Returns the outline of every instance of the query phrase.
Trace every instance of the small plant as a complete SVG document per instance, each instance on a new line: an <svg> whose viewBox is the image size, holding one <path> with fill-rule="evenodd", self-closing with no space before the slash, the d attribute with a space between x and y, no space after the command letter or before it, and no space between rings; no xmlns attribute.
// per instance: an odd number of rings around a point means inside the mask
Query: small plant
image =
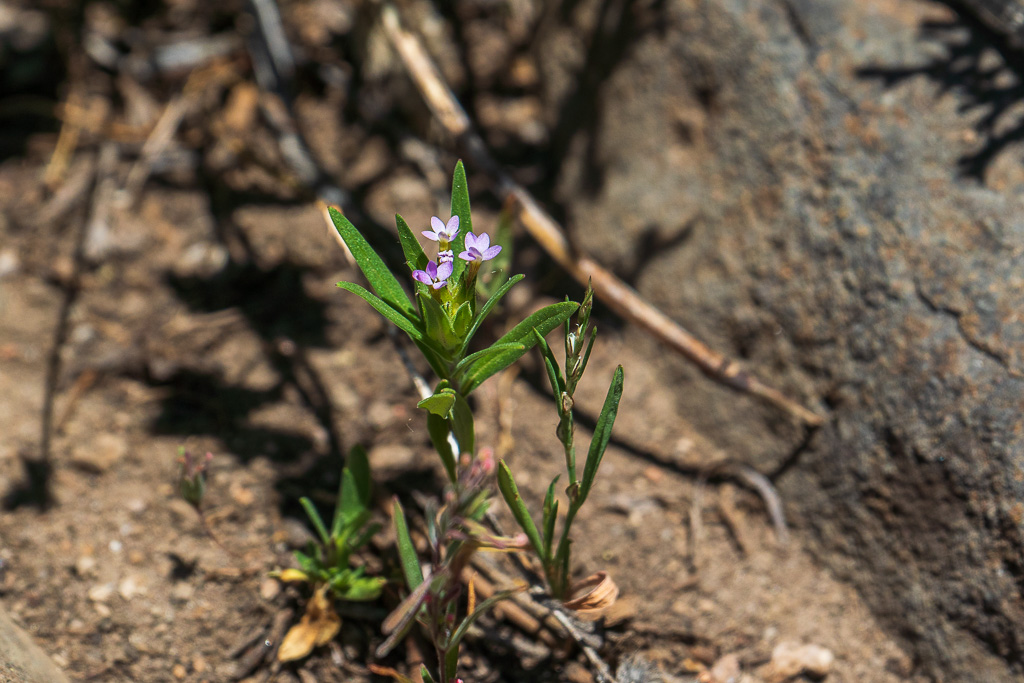
<svg viewBox="0 0 1024 683"><path fill-rule="evenodd" d="M573 445L572 395L588 360L594 337L587 332L592 298L589 292L582 307L569 301L549 305L526 318L485 349L471 350L473 338L495 306L523 276L480 278L482 265L495 262L503 250L486 233L474 234L464 167L457 163L452 184L451 216L447 221L434 217L424 236L437 244L437 260L429 258L403 217L396 216L399 239L411 273L412 298L356 228L338 210L330 209L332 221L373 291L346 281L337 285L359 296L411 338L439 379L432 394L417 405L426 411L428 434L448 477L442 500L427 503L425 513L427 556L423 562L413 543L402 504L394 501L393 516L400 562L408 594L381 625L387 638L377 650L377 657L385 656L419 623L437 652L436 678L425 666L419 674L427 683L454 683L458 680L459 645L474 621L509 593L499 593L476 605L471 582L463 611L463 571L476 550L536 550L554 596L567 595L569 570L569 529L592 484L611 431L622 386L621 366L617 371L591 446L582 480L577 481ZM487 379L507 368L535 346L541 347L559 406L559 431L565 450L570 481L568 513L556 551L551 552L557 509L552 482L545 505L542 537L520 498L510 472L503 462L498 469L500 487L524 532L512 538L494 534L482 523L491 499L491 483L496 467L489 449L476 449L473 413L466 398ZM567 376L562 376L543 337L564 323L567 331ZM403 682L410 679L393 670L377 666L376 670ZM580 308L575 328L567 321ZM478 294L487 296L481 305Z"/></svg>
<svg viewBox="0 0 1024 683"><path fill-rule="evenodd" d="M553 352L542 337L537 339L551 385L559 418L556 434L562 443L569 484L566 489L568 508L557 545L554 544L559 507L555 494L558 476L551 481L543 503L540 530L520 496L511 471L504 462L500 463L498 474L499 488L515 519L526 535L543 566L545 577L554 598L567 600L571 589L570 578L571 526L591 490L600 464L610 439L622 392L623 370L621 365L616 368L591 440L581 480L577 478L576 455L574 440L574 396L576 388L587 366L597 333L588 327L594 293L589 287L576 314L575 324L565 322L565 355L564 372L559 366Z"/></svg>
<svg viewBox="0 0 1024 683"><path fill-rule="evenodd" d="M385 582L385 578L365 576L364 567L352 567L351 556L367 544L380 528L379 524L370 522L371 477L366 451L356 446L350 452L343 471L334 515L330 529L325 524L312 502L304 496L300 501L317 533L318 541L311 540L305 552L294 552L300 569L286 569L276 574L280 580L309 583L313 588L314 598L308 603L306 612L299 624L293 626L282 642L277 656L282 662L306 657L314 646L324 644L335 636L341 623L329 596L346 601L366 601L378 599Z"/></svg>
<svg viewBox="0 0 1024 683"><path fill-rule="evenodd" d="M343 474L332 524L329 530L310 499L303 497L300 501L317 533L320 542L310 541L305 552L296 551L295 556L301 569L281 571L281 577L287 580L307 581L315 585L327 585L337 599L351 601L368 601L378 598L386 580L382 578L364 576L364 567L351 567L351 555L365 546L381 527L380 523L370 523L370 493L371 481L367 454L363 448L357 446L350 451Z"/></svg>

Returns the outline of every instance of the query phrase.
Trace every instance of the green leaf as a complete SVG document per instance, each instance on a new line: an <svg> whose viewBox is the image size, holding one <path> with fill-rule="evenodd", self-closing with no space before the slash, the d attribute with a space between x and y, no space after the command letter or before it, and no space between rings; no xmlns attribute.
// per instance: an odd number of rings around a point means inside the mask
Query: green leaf
<svg viewBox="0 0 1024 683"><path fill-rule="evenodd" d="M562 410L561 395L564 390L564 381L559 370L558 364L550 347L541 335L534 330L536 341L539 347L553 392L554 399L560 415L562 414Z"/></svg>
<svg viewBox="0 0 1024 683"><path fill-rule="evenodd" d="M540 557L546 566L550 560L558 509L558 502L555 498L555 489L559 476L556 476L552 481L547 491L543 505L543 515L542 522L543 528L544 554Z"/></svg>
<svg viewBox="0 0 1024 683"><path fill-rule="evenodd" d="M610 440L615 419L623 388L623 369L621 365L616 368L592 437L579 493L577 507L581 506L589 493L605 451Z"/></svg>
<svg viewBox="0 0 1024 683"><path fill-rule="evenodd" d="M457 380L462 373L471 366L490 356L495 356L503 354L510 351L519 351L523 350L523 345L518 343L510 344L497 344L497 343L487 348L473 353L461 360L455 367L452 372L453 379Z"/></svg>
<svg viewBox="0 0 1024 683"><path fill-rule="evenodd" d="M354 580L346 589L344 589L338 597L344 600L353 601L369 601L376 600L380 595L387 580L380 577L365 577Z"/></svg>
<svg viewBox="0 0 1024 683"><path fill-rule="evenodd" d="M448 379L448 371L446 363L442 360L441 355L433 350L425 344L419 342L415 342L420 351L439 379Z"/></svg>
<svg viewBox="0 0 1024 683"><path fill-rule="evenodd" d="M343 469L338 503L332 527L332 537L340 535L343 527L350 525L368 508L370 500L371 478L367 454L364 448L356 446L350 450L346 465Z"/></svg>
<svg viewBox="0 0 1024 683"><path fill-rule="evenodd" d="M455 483L457 479L456 457L448 440L448 435L450 431L450 426L448 420L428 412L427 419L428 433L432 443L441 458L450 482Z"/></svg>
<svg viewBox="0 0 1024 683"><path fill-rule="evenodd" d="M330 543L330 537L323 521L311 500L306 497L302 497L299 502L305 510L322 541L326 545Z"/></svg>
<svg viewBox="0 0 1024 683"><path fill-rule="evenodd" d="M433 414L442 417L447 417L451 411L456 399L456 394L454 390L446 387L437 391L433 394L417 403L417 407L424 409Z"/></svg>
<svg viewBox="0 0 1024 683"><path fill-rule="evenodd" d="M463 344L459 352L459 356L464 355L470 341L486 317L502 297L517 283L525 277L523 274L517 274L504 283L487 301L477 314L464 338Z"/></svg>
<svg viewBox="0 0 1024 683"><path fill-rule="evenodd" d="M537 343L533 333L534 328L542 337L564 322L579 306L573 302L563 302L550 305L532 314L499 339L495 344L523 344L522 350L509 350L498 356L492 356L473 364L466 372L460 387L460 393L467 396L484 381L491 376L512 364Z"/></svg>
<svg viewBox="0 0 1024 683"><path fill-rule="evenodd" d="M473 613L467 616L452 635L446 647L453 648L456 652L459 644L466 634L469 628L478 618L484 614L495 604L510 597L520 591L520 589L512 589L498 592L489 598L481 602L476 608Z"/></svg>
<svg viewBox="0 0 1024 683"><path fill-rule="evenodd" d="M367 544L374 535L379 532L382 527L380 523L374 523L367 526L348 544L350 552L351 551L357 550Z"/></svg>
<svg viewBox="0 0 1024 683"><path fill-rule="evenodd" d="M408 586L411 591L415 591L423 582L423 575L415 548L411 540L403 508L396 496L393 506L394 525L396 533L398 550L403 572Z"/></svg>
<svg viewBox="0 0 1024 683"><path fill-rule="evenodd" d="M396 214L396 221L399 237L408 266L414 270L424 270L429 259L423 250L419 242L402 216Z"/></svg>
<svg viewBox="0 0 1024 683"><path fill-rule="evenodd" d="M458 669L459 649L457 646L450 646L445 656L445 671L447 680L452 681L456 679Z"/></svg>
<svg viewBox="0 0 1024 683"><path fill-rule="evenodd" d="M450 353L461 345L461 339L455 335L451 321L439 303L429 294L425 292L419 292L417 296L423 316L424 324L427 337L434 342L440 348L444 350L444 357L450 357Z"/></svg>
<svg viewBox="0 0 1024 683"><path fill-rule="evenodd" d="M382 632L388 634L388 638L378 647L375 653L378 658L384 658L408 633L415 623L415 618L428 594L431 582L423 582L404 599L392 613L388 615L382 623Z"/></svg>
<svg viewBox="0 0 1024 683"><path fill-rule="evenodd" d="M377 297L362 287L354 283L344 281L336 283L338 287L354 293L361 297L383 316L409 335L414 341L428 345L433 349L435 343L426 337L418 325L420 321L418 317L412 320L393 308L388 303Z"/></svg>
<svg viewBox="0 0 1024 683"><path fill-rule="evenodd" d="M458 307L452 321L452 327L457 337L462 340L469 329L473 319L472 310L472 306L470 302L466 301Z"/></svg>
<svg viewBox="0 0 1024 683"><path fill-rule="evenodd" d="M459 215L459 233L450 245L456 256L465 250L465 236L472 231L472 222L469 197L465 169L463 163L459 159L454 170L452 183L451 202L451 215ZM462 259L456 258L454 263L453 282L460 282L460 277L467 263Z"/></svg>
<svg viewBox="0 0 1024 683"><path fill-rule="evenodd" d="M430 673L425 665L421 665L420 673L423 683L434 683L434 680Z"/></svg>
<svg viewBox="0 0 1024 683"><path fill-rule="evenodd" d="M408 296L395 277L361 234L343 214L335 208L331 207L329 213L338 232L353 255L354 259L375 293L392 307L412 319L416 318L415 308Z"/></svg>
<svg viewBox="0 0 1024 683"><path fill-rule="evenodd" d="M475 453L475 440L474 421L472 411L464 398L456 392L454 404L450 419L451 428L462 453Z"/></svg>
<svg viewBox="0 0 1024 683"><path fill-rule="evenodd" d="M517 522L526 534L538 555L543 560L544 556L544 547L538 531L519 493L511 472L504 460L499 462L498 477L499 489Z"/></svg>

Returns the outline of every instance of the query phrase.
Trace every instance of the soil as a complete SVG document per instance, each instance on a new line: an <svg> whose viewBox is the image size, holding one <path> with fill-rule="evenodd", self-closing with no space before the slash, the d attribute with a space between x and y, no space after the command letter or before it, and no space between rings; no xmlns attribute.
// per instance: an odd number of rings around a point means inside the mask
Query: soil
<svg viewBox="0 0 1024 683"><path fill-rule="evenodd" d="M13 96L34 98L65 118L19 121L21 135L5 137L7 155L0 167L0 492L0 600L73 681L365 681L379 635L379 613L349 610L339 637L300 663L275 664L271 653L309 595L269 578L311 535L297 501L305 494L329 511L344 452L357 443L369 448L381 513L392 495L437 494L442 470L429 448L423 414L386 326L362 301L334 288L338 280L359 280L308 194L282 161L275 132L256 108L254 79L243 50L230 53L191 101L180 128L136 197L121 193L156 118L185 85L187 72L151 77L102 65L74 50L87 35L122 36L131 55L183 38L234 32L234 6L210 7L186 0L159 7L91 3L81 16L74 5L51 1L40 14L49 30L28 52L53 78L10 87ZM625 366L626 388L615 435L590 502L576 525L575 561L580 576L607 569L623 594L602 654L614 663L639 655L678 680L688 680L732 654L749 681L765 680L774 647L788 641L820 645L836 655L828 681L915 681L916 664L878 624L855 590L837 579L808 552L809 533L799 525L783 545L758 495L725 479L704 476L713 464L736 458L676 411L678 387L666 378L657 348L598 308L600 339L577 401L586 435L617 362ZM365 8L321 2L283 2L284 23L300 57L293 102L297 120L327 175L351 197L350 216L393 257L392 214L399 211L416 230L443 211L455 158L445 151ZM466 0L437 15L429 4L402 7L473 109L491 145L524 181L554 187L548 166L530 155L561 141L540 115L540 66L529 49L531 37L548 19L537 3L510 3L507 12L488 2ZM537 360L527 358L518 372L493 380L478 396L480 443L504 447L526 498L536 502L562 466L550 401ZM575 651L530 659L507 624L496 617L486 626L505 640L471 639L462 666L467 681L590 680L585 658ZM545 303L580 293L523 235L516 240L512 270L528 273L489 335ZM177 494L178 449L214 454L204 512L213 538ZM476 226L492 232L500 209L485 177L469 168ZM79 127L76 143L59 142L70 125ZM501 438L503 424L511 424L511 444ZM404 668L402 650L387 665ZM66 170L46 175L64 157Z"/></svg>

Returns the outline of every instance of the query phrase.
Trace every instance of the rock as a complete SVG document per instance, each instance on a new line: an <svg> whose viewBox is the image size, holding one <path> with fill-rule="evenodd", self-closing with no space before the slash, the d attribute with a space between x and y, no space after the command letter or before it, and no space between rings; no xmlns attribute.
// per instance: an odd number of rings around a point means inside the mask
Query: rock
<svg viewBox="0 0 1024 683"><path fill-rule="evenodd" d="M195 591L194 585L184 582L180 582L175 584L171 591L171 599L176 602L185 603L190 601Z"/></svg>
<svg viewBox="0 0 1024 683"><path fill-rule="evenodd" d="M12 249L4 249L0 251L0 279L4 278L17 273L20 267L20 261L16 252Z"/></svg>
<svg viewBox="0 0 1024 683"><path fill-rule="evenodd" d="M701 683L739 683L741 675L740 661L738 655L734 654L727 654L717 660L708 672L698 679Z"/></svg>
<svg viewBox="0 0 1024 683"><path fill-rule="evenodd" d="M81 578L87 578L94 575L97 562L94 556L88 555L83 555L75 562L75 573Z"/></svg>
<svg viewBox="0 0 1024 683"><path fill-rule="evenodd" d="M124 438L118 435L103 432L90 442L75 447L72 452L71 459L73 464L84 470L95 473L100 473L104 472L117 463L127 454L128 446Z"/></svg>
<svg viewBox="0 0 1024 683"><path fill-rule="evenodd" d="M87 595L90 600L94 602L101 603L105 602L111 598L115 591L115 586L113 582L110 583L98 584L89 589Z"/></svg>
<svg viewBox="0 0 1024 683"><path fill-rule="evenodd" d="M0 606L0 683L67 683L67 678L25 632L12 622Z"/></svg>
<svg viewBox="0 0 1024 683"><path fill-rule="evenodd" d="M763 675L769 681L777 683L788 680L802 674L806 674L820 678L829 674L835 659L831 651L823 647L812 644L802 644L789 641L778 643L773 650L771 659Z"/></svg>
<svg viewBox="0 0 1024 683"><path fill-rule="evenodd" d="M581 252L616 270L658 307L713 347L741 359L765 380L828 418L812 438L779 411L702 379L699 372L637 331L626 331L626 347L653 358L663 383L673 391L673 415L685 415L694 429L774 478L790 512L810 530L819 556L840 576L854 582L879 619L911 652L923 675L945 680L1017 681L1024 669L1024 603L1019 599L1024 552L1024 308L1024 172L1020 163L1021 116L1000 102L996 82L1021 82L1021 66L1004 62L987 35L943 4L911 3L892 11L855 0L737 0L620 4L604 12L601 0L582 0L565 23L546 27L536 43L552 128L551 164L557 171L554 197ZM589 79L586 45L622 45L600 59L601 78Z"/></svg>
<svg viewBox="0 0 1024 683"><path fill-rule="evenodd" d="M128 576L121 580L118 585L118 592L125 601L129 601L137 595L146 593L146 589L137 576Z"/></svg>
<svg viewBox="0 0 1024 683"><path fill-rule="evenodd" d="M279 595L281 591L281 585L279 581L273 578L265 578L260 585L260 596L267 601L271 601Z"/></svg>

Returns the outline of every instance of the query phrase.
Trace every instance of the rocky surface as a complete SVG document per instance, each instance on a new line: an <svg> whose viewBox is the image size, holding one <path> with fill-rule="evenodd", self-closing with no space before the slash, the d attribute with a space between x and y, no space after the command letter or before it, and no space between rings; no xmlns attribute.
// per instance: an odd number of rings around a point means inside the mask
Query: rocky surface
<svg viewBox="0 0 1024 683"><path fill-rule="evenodd" d="M1020 599L1024 550L1024 381L1024 200L1019 123L1020 75L1010 67L1021 56L996 42L997 37L942 3L847 0L759 0L612 2L575 4L539 41L561 180L555 198L564 204L577 245L614 269L678 321L721 350L736 355L778 386L828 416L827 425L809 439L776 412L704 382L682 360L663 360L663 376L676 385L677 410L734 456L773 474L798 522L814 529L820 556L841 575L854 581L875 611L915 652L920 671L941 680L1014 680L1024 672L1024 605Z"/></svg>
<svg viewBox="0 0 1024 683"><path fill-rule="evenodd" d="M31 640L29 636L12 622L0 606L0 683L66 683L67 679L41 649Z"/></svg>

